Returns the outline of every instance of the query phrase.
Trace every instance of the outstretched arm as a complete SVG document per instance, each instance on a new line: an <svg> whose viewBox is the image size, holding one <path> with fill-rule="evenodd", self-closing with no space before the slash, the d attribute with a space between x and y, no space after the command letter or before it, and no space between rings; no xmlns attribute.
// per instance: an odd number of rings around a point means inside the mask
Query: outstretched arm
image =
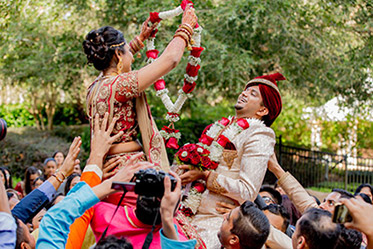
<svg viewBox="0 0 373 249"><path fill-rule="evenodd" d="M270 159L268 163L268 170L272 172L278 179L278 183L283 189L289 197L289 198L295 206L299 212L303 214L306 210L313 207L318 208L316 201L309 195L303 187L289 172L285 172L279 164L276 158L275 154L273 154Z"/></svg>
<svg viewBox="0 0 373 249"><path fill-rule="evenodd" d="M14 218L12 217L10 209L6 191L5 189L4 182L3 182L0 177L0 248L5 248L9 249L11 248L15 248L16 242L16 224Z"/></svg>
<svg viewBox="0 0 373 249"><path fill-rule="evenodd" d="M172 70L179 62L184 52L184 50L187 44L182 38L178 37L174 37L168 45L162 54L157 60L150 64L140 69L138 73L138 77L139 91L142 92L150 86L157 80ZM194 12L194 8L189 4L186 8L183 16L182 23L194 27L197 22L197 18Z"/></svg>
<svg viewBox="0 0 373 249"><path fill-rule="evenodd" d="M178 206L181 196L181 180L176 173L170 171L169 173L174 176L177 181L175 188L172 192L171 189L171 183L170 179L167 175L164 180L164 188L165 190L164 195L161 201L160 211L162 223L162 228L159 232L161 237L161 248L178 248L176 247L185 248L195 248L196 240L179 241L177 230L175 225L173 221L175 210L177 210Z"/></svg>
<svg viewBox="0 0 373 249"><path fill-rule="evenodd" d="M139 170L154 166L148 162L139 162L139 163L122 168L116 175L91 189L86 183L81 182L74 186L67 197L62 201L49 210L43 218L39 228L39 237L36 248L65 248L65 244L69 233L69 228L76 218L80 217L83 213L109 194L116 192L111 187L113 181L120 181L125 182L129 181L134 173Z"/></svg>
<svg viewBox="0 0 373 249"><path fill-rule="evenodd" d="M103 120L100 126L99 121L99 117L100 116L96 115L94 121L94 126L93 137L91 143L91 150L89 158L85 167L82 174L81 181L86 182L89 186L94 187L101 183L103 176L103 161L109 149L112 144L117 138L123 134L122 131L112 137L110 136L117 120L115 117L109 125L108 123L108 113L105 113ZM80 218L76 219L74 223L70 227L70 231L68 239L66 245L65 249L80 249L82 246L86 232L93 215L93 209L88 209Z"/></svg>
<svg viewBox="0 0 373 249"><path fill-rule="evenodd" d="M72 143L70 147L69 152L64 161L63 165L60 167L59 172L57 172L40 186L40 187L34 190L20 201L12 210L12 214L21 220L25 223L29 222L40 210L52 200L58 188L65 178L72 174L75 165L79 164L79 160L77 158L80 151L81 141L80 137L76 137Z"/></svg>

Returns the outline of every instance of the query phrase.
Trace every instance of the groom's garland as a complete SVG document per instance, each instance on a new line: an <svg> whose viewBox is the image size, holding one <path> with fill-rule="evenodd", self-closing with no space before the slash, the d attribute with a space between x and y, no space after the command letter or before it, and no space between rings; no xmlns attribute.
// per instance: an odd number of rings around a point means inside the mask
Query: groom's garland
<svg viewBox="0 0 373 249"><path fill-rule="evenodd" d="M201 170L215 171L222 159L224 148L230 143L242 132L248 129L251 125L264 122L250 118L241 118L237 119L233 117L224 118L224 116L222 119L216 122L205 131L199 139L199 142L195 144L186 144L175 154L175 158L177 165L191 165ZM196 213L202 199L202 195L206 188L205 184L200 179L186 186L183 193L184 197L181 203L181 210L185 216L190 218Z"/></svg>
<svg viewBox="0 0 373 249"><path fill-rule="evenodd" d="M153 84L156 91L156 96L160 97L167 110L166 118L170 123L169 127L164 126L160 132L166 141L166 148L178 149L179 147L178 142L181 136L179 130L174 129L174 122L179 121L179 113L187 98L191 98L191 93L195 88L201 61L200 56L204 48L201 47L201 34L203 29L197 23L193 33L191 42L192 46L187 48L190 50L190 55L188 58L188 63L186 67L186 74L184 74L184 83L182 88L178 92L178 97L175 103L173 103L168 95L168 90L166 87L166 83L163 77L158 80ZM183 13L187 4L192 3L192 1L187 0L183 0L180 6L172 10L161 12L150 12L150 23L160 23L162 20L172 18ZM148 59L149 64L153 62L157 59L159 52L155 47L154 42L158 28L147 41L147 50L146 54Z"/></svg>

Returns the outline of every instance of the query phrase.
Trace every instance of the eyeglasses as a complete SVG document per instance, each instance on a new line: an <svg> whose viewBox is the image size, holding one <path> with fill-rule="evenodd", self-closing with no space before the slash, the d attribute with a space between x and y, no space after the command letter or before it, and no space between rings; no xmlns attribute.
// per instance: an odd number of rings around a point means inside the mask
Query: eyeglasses
<svg viewBox="0 0 373 249"><path fill-rule="evenodd" d="M325 200L325 202L326 202L328 206L333 207L339 204L340 204L340 203L333 200L328 199L330 200Z"/></svg>
<svg viewBox="0 0 373 249"><path fill-rule="evenodd" d="M276 214L280 214L280 205L278 204L270 204L266 206L263 210L267 210L271 212L272 213Z"/></svg>
<svg viewBox="0 0 373 249"><path fill-rule="evenodd" d="M270 204L274 204L275 202L273 199L268 196L263 196L262 198L267 205Z"/></svg>

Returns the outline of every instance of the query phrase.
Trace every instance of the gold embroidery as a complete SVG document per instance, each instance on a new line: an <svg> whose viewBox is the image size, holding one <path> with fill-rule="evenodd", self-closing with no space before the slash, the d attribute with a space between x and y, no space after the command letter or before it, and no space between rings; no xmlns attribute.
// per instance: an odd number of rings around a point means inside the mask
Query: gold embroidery
<svg viewBox="0 0 373 249"><path fill-rule="evenodd" d="M119 117L112 134L116 134L123 129L124 134L115 141L118 142L125 142L132 141L137 138L138 128L136 113L134 110L135 103L134 102L138 94L137 70L133 72L127 73L114 77L104 78L100 77L95 83L90 86L87 99L89 113L91 117L97 112L100 116L100 121L101 123L106 112L109 112L109 123L115 117ZM93 129L94 123L90 120L91 129ZM123 97L119 96L123 93Z"/></svg>
<svg viewBox="0 0 373 249"><path fill-rule="evenodd" d="M109 88L108 86L104 86L100 89L100 93L99 94L101 99L106 99L109 95Z"/></svg>
<svg viewBox="0 0 373 249"><path fill-rule="evenodd" d="M163 138L159 135L161 134L154 134L154 136L151 141L151 148L149 151L149 156L151 160L152 163L160 165L161 163L161 152L159 148L160 144L163 143Z"/></svg>
<svg viewBox="0 0 373 249"><path fill-rule="evenodd" d="M205 249L207 248L202 238L197 232L195 229L190 223L187 218L182 212L178 211L177 214L177 216L175 217L181 228L181 230L185 236L189 239L196 239L197 242L195 248L201 249Z"/></svg>
<svg viewBox="0 0 373 249"><path fill-rule="evenodd" d="M137 77L137 71L128 73L120 75L119 75L118 79L119 81L117 85L117 92L120 96L124 96L127 98L131 98L136 97L139 95Z"/></svg>
<svg viewBox="0 0 373 249"><path fill-rule="evenodd" d="M226 163L229 169L231 169L232 166L235 159L236 158L238 157L237 151L235 150L224 150L222 155L224 160Z"/></svg>
<svg viewBox="0 0 373 249"><path fill-rule="evenodd" d="M224 194L229 192L217 182L218 173L214 172L211 172L207 180L206 187L211 191L220 194Z"/></svg>
<svg viewBox="0 0 373 249"><path fill-rule="evenodd" d="M105 114L106 111L107 113L108 108L107 104L104 102L99 102L97 105L97 111L101 116Z"/></svg>

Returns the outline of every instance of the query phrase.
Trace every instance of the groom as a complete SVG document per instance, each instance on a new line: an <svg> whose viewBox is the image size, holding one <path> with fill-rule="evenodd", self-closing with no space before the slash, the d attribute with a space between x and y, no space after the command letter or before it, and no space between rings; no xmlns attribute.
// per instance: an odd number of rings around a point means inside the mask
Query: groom
<svg viewBox="0 0 373 249"><path fill-rule="evenodd" d="M206 244L207 248L221 248L217 233L223 221L223 215L216 211L217 202L223 202L231 204L242 203L247 200L254 201L262 184L270 156L274 153L275 133L270 127L281 112L282 104L280 93L276 81L285 80L283 74L277 73L269 75L261 76L249 81L243 91L239 96L235 106L236 113L235 117L225 118L214 124L207 127L203 133L199 144L210 151L219 165L215 171L201 171L197 169L192 169L187 165L183 165L178 168L188 170L180 176L183 185L199 179L204 180L207 188L203 195L198 211L192 220L192 225L194 225Z"/></svg>

